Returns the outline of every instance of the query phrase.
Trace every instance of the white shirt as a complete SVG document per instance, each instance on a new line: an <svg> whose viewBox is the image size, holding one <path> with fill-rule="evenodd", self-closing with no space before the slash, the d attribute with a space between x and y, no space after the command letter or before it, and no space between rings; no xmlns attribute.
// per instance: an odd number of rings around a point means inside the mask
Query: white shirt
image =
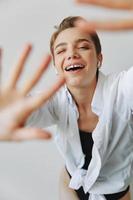
<svg viewBox="0 0 133 200"><path fill-rule="evenodd" d="M107 194L116 193L125 190L128 186L130 184L133 173L133 107L133 67L127 71L124 71L118 74L105 76L102 72L99 73L98 81L91 105L94 113L99 116L99 121L95 129L92 134L93 140L94 142L92 152L92 158L87 170L81 169L85 161L85 156L83 153L81 145L77 120L78 120L79 114L75 103L66 87L61 88L51 100L32 115L28 121L28 124L37 126L43 128L57 123L57 129L55 135L55 140L58 147L65 160L66 167L72 177L69 186L74 189L79 189L82 185L85 192L89 192L90 194L89 200L101 200L105 199L103 194Z"/></svg>

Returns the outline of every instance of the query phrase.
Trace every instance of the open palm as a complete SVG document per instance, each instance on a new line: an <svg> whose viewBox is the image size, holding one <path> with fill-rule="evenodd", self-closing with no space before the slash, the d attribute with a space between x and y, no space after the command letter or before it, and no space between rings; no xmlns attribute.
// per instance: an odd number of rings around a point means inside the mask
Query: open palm
<svg viewBox="0 0 133 200"><path fill-rule="evenodd" d="M39 139L46 139L50 138L50 134L49 133L38 128L28 128L24 127L24 125L27 119L30 115L31 113L37 109L43 104L62 86L64 82L64 78L59 78L59 80L46 92L42 95L34 97L26 97L29 92L39 80L43 73L45 71L49 64L51 59L50 55L46 55L43 61L36 72L25 84L21 90L20 89L18 90L16 85L19 78L23 69L25 63L31 51L31 45L27 45L22 54L18 63L10 75L10 79L8 81L6 85L1 86L0 91L0 140L14 140L18 141L22 140Z"/></svg>

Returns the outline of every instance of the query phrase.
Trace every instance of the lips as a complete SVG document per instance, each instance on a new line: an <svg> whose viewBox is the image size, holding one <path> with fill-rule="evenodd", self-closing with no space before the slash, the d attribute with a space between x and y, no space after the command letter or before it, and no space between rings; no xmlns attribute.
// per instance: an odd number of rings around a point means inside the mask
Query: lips
<svg viewBox="0 0 133 200"><path fill-rule="evenodd" d="M82 64L72 64L74 65L70 65L65 67L65 71L75 71L81 69L82 69L86 66Z"/></svg>

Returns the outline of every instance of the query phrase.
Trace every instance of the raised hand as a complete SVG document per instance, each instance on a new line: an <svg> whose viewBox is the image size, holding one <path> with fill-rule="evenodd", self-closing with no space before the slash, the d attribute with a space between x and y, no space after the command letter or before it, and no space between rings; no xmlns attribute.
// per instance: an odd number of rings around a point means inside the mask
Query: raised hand
<svg viewBox="0 0 133 200"><path fill-rule="evenodd" d="M10 75L10 78L6 84L4 81L4 85L1 85L0 92L0 140L3 141L18 141L36 139L48 139L51 137L50 133L49 133L38 128L28 128L24 127L24 125L27 119L30 115L31 113L37 109L55 94L56 91L63 85L65 81L64 78L60 77L58 81L49 89L44 94L34 97L26 97L27 93L32 89L39 80L47 68L51 60L51 56L47 55L45 56L43 61L34 75L24 84L23 88L18 90L16 85L19 78L23 69L25 63L30 53L32 48L31 45L26 45L26 47L20 58L18 63L12 71Z"/></svg>
<svg viewBox="0 0 133 200"><path fill-rule="evenodd" d="M82 29L89 32L95 29L107 31L121 31L133 29L133 17L129 19L124 18L120 20L104 20L100 21L100 20L93 21L89 21L86 23L79 23L79 26L83 28ZM90 4L97 6L101 6L114 9L120 9L129 10L133 10L133 0L74 0L78 3L84 3L89 5Z"/></svg>
<svg viewBox="0 0 133 200"><path fill-rule="evenodd" d="M91 4L93 5L106 7L116 9L125 9L132 10L133 8L133 0L75 0L76 2L81 3Z"/></svg>

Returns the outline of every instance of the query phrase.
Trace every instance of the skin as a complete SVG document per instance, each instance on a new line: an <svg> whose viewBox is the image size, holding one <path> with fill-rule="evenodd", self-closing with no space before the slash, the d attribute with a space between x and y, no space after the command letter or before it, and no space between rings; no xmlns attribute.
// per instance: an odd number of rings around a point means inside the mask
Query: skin
<svg viewBox="0 0 133 200"><path fill-rule="evenodd" d="M107 31L120 31L129 30L133 29L133 18L127 19L126 18L124 19L125 18L118 20L106 20L100 21L98 20L94 21L90 21L87 23L79 23L79 27L80 27L86 31L92 31L94 29L102 30ZM133 10L133 0L107 0L75 0L76 3L90 4L96 6L101 6L106 8L117 9L130 10L128 11Z"/></svg>
<svg viewBox="0 0 133 200"><path fill-rule="evenodd" d="M65 168L62 168L60 175L59 184L59 200L69 200L67 199L75 200L79 200L79 199L75 191L72 189L68 187L70 180L70 178Z"/></svg>
<svg viewBox="0 0 133 200"><path fill-rule="evenodd" d="M26 97L26 96L39 80L47 68L51 60L51 56L50 55L46 55L38 68L38 69L34 75L24 84L23 88L22 88L18 90L17 87L17 82L19 79L25 64L31 51L32 47L31 45L27 44L17 64L11 72L10 77L7 83L3 83L5 84L0 86L0 128L1 126L0 139L2 141L20 141L36 139L48 139L52 136L46 131L44 131L38 128L28 128L24 127L24 125L27 119L31 114L33 112L42 106L47 100L51 98L60 87L64 84L65 80L62 76L55 82L53 86L44 93L43 94L36 97ZM2 51L0 51L0 59L2 56Z"/></svg>

